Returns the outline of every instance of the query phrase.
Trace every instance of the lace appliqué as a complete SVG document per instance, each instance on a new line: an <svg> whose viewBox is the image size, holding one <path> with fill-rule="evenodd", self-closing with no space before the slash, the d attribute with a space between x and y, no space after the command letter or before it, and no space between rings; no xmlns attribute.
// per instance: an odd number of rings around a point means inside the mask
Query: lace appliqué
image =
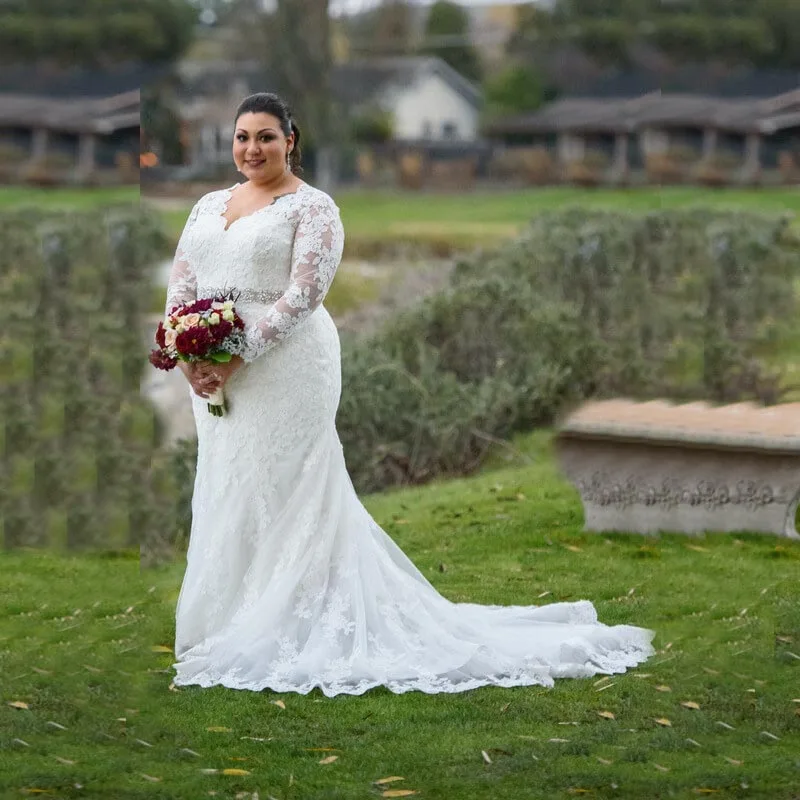
<svg viewBox="0 0 800 800"><path fill-rule="evenodd" d="M246 343L240 354L246 362L250 362L289 336L323 301L330 287L341 259L344 242L344 232L336 206L327 195L320 194L307 207L297 226L292 253L292 261L289 285L281 297L246 331Z"/></svg>

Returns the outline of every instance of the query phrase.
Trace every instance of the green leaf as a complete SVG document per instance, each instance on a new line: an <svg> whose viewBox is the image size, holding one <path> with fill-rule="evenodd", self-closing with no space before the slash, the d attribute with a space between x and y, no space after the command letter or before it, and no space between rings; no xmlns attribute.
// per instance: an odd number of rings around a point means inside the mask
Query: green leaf
<svg viewBox="0 0 800 800"><path fill-rule="evenodd" d="M232 357L230 353L226 352L210 353L208 359L213 361L217 363L226 363L231 361Z"/></svg>

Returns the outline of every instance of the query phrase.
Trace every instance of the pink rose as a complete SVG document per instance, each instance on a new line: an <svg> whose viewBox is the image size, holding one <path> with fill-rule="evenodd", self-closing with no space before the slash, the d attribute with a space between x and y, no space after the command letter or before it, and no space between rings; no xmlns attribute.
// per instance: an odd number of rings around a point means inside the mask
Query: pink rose
<svg viewBox="0 0 800 800"><path fill-rule="evenodd" d="M164 334L165 346L169 347L173 346L177 337L177 331L171 329L167 329Z"/></svg>
<svg viewBox="0 0 800 800"><path fill-rule="evenodd" d="M194 327L198 325L200 321L201 317L198 313L190 313L183 317L182 320L185 327L188 328Z"/></svg>

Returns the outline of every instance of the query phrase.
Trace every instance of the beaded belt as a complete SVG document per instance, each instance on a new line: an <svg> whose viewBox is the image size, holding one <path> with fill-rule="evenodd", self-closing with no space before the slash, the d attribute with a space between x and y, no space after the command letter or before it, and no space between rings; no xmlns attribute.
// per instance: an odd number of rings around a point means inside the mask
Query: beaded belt
<svg viewBox="0 0 800 800"><path fill-rule="evenodd" d="M274 291L247 289L235 289L210 287L198 292L198 296L210 297L223 296L231 293L235 301L244 303L251 302L273 303L283 296L283 291Z"/></svg>

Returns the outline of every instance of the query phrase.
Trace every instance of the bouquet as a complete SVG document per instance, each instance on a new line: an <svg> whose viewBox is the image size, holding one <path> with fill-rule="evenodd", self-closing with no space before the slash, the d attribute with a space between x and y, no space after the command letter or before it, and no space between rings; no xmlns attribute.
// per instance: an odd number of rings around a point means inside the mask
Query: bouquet
<svg viewBox="0 0 800 800"><path fill-rule="evenodd" d="M159 323L155 336L158 348L151 351L149 360L156 368L168 371L177 366L178 361L195 362L206 360L221 363L229 362L233 354L241 351L244 340L244 322L234 309L234 300L227 295L213 298L201 299L173 308L163 321ZM208 409L214 416L222 416L226 407L222 388L209 395Z"/></svg>

